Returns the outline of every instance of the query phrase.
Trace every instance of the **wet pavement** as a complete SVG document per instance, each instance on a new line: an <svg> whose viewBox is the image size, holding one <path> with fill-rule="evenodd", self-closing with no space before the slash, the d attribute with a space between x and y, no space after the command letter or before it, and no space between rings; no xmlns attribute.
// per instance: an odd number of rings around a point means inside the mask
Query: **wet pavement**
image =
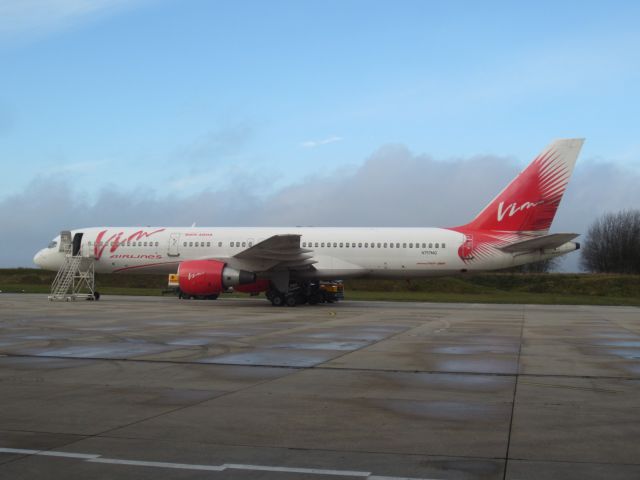
<svg viewBox="0 0 640 480"><path fill-rule="evenodd" d="M360 302L278 309L261 300L179 301L173 298L105 297L99 302L49 303L45 296L1 294L0 305L0 478L105 478L320 479L324 478L521 479L640 479L640 309L628 307L538 306Z"/></svg>

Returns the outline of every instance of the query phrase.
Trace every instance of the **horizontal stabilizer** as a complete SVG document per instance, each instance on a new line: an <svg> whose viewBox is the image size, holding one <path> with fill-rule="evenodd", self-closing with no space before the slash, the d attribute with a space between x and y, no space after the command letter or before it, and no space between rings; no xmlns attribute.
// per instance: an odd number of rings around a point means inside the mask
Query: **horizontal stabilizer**
<svg viewBox="0 0 640 480"><path fill-rule="evenodd" d="M579 236L579 234L571 233L559 233L541 236L517 242L501 247L500 250L509 253L525 252L538 250L553 249L558 247L566 243Z"/></svg>

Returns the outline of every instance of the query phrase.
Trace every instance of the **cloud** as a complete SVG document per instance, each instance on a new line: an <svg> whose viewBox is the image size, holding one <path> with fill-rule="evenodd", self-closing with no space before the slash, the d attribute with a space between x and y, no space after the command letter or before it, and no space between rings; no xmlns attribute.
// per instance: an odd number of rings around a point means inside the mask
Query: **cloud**
<svg viewBox="0 0 640 480"><path fill-rule="evenodd" d="M181 197L147 188L126 191L111 187L105 188L92 200L78 187L57 176L36 178L22 193L0 199L0 224L2 228L2 247L0 251L0 266L30 266L33 254L62 229L104 225L121 226L150 225L187 226L195 222L202 226L408 226L453 226L469 222L524 166L509 157L479 156L442 161L427 155L415 155L402 145L387 145L375 152L358 168L348 172L338 170L313 177L282 188L269 195L260 195L264 186L258 177L248 177L214 190L197 191ZM603 161L579 161L552 229L557 232L585 233L593 220L604 212L640 207L640 172ZM570 254L564 269L577 270L579 254Z"/></svg>
<svg viewBox="0 0 640 480"><path fill-rule="evenodd" d="M118 0L24 0L15 1L5 0L0 3L0 39L15 38L36 38L57 31L66 29L75 25L103 15L107 15L141 3L140 1Z"/></svg>
<svg viewBox="0 0 640 480"><path fill-rule="evenodd" d="M324 145L342 141L343 139L342 137L334 135L324 139L320 140L310 140L301 142L300 146L307 148L315 148Z"/></svg>

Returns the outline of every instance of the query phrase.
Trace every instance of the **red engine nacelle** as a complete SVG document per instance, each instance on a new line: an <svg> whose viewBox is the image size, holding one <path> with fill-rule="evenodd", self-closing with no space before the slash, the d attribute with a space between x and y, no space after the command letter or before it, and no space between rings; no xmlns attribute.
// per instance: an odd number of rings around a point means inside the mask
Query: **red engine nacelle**
<svg viewBox="0 0 640 480"><path fill-rule="evenodd" d="M183 262L179 265L178 272L179 291L189 295L200 296L206 296L220 293L228 287L255 283L256 279L254 273L235 269L227 267L225 263L215 260L193 260Z"/></svg>

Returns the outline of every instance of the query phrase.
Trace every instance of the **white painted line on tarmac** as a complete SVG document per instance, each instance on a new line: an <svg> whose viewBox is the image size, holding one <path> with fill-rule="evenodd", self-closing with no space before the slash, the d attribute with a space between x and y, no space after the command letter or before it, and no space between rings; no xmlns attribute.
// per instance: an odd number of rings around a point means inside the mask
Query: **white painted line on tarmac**
<svg viewBox="0 0 640 480"><path fill-rule="evenodd" d="M100 455L94 454L87 454L71 452L67 452L44 450L22 449L4 448L0 448L0 453L22 454L33 455L50 456L57 457L74 458L86 460L93 459L101 456Z"/></svg>
<svg viewBox="0 0 640 480"><path fill-rule="evenodd" d="M123 465L136 466L176 469L210 471L225 471L225 466L191 464L173 463L164 462L142 461L105 458L92 458L87 460L88 462L95 463L99 463Z"/></svg>
<svg viewBox="0 0 640 480"><path fill-rule="evenodd" d="M224 467L231 469L261 471L269 471L293 473L302 473L322 475L345 476L363 477L368 478L372 474L369 472L338 470L331 470L308 468L298 468L271 466L251 465L235 464L225 464Z"/></svg>
<svg viewBox="0 0 640 480"><path fill-rule="evenodd" d="M98 454L92 454L46 450L0 448L0 453L36 455L79 459L87 462L94 463L174 469L206 471L215 471L219 472L227 470L266 471L285 473L291 473L310 474L324 476L340 476L366 478L368 480L435 480L431 479L412 477L378 476L370 472L328 469L306 468L243 464L233 464L211 465L177 463L105 458Z"/></svg>

